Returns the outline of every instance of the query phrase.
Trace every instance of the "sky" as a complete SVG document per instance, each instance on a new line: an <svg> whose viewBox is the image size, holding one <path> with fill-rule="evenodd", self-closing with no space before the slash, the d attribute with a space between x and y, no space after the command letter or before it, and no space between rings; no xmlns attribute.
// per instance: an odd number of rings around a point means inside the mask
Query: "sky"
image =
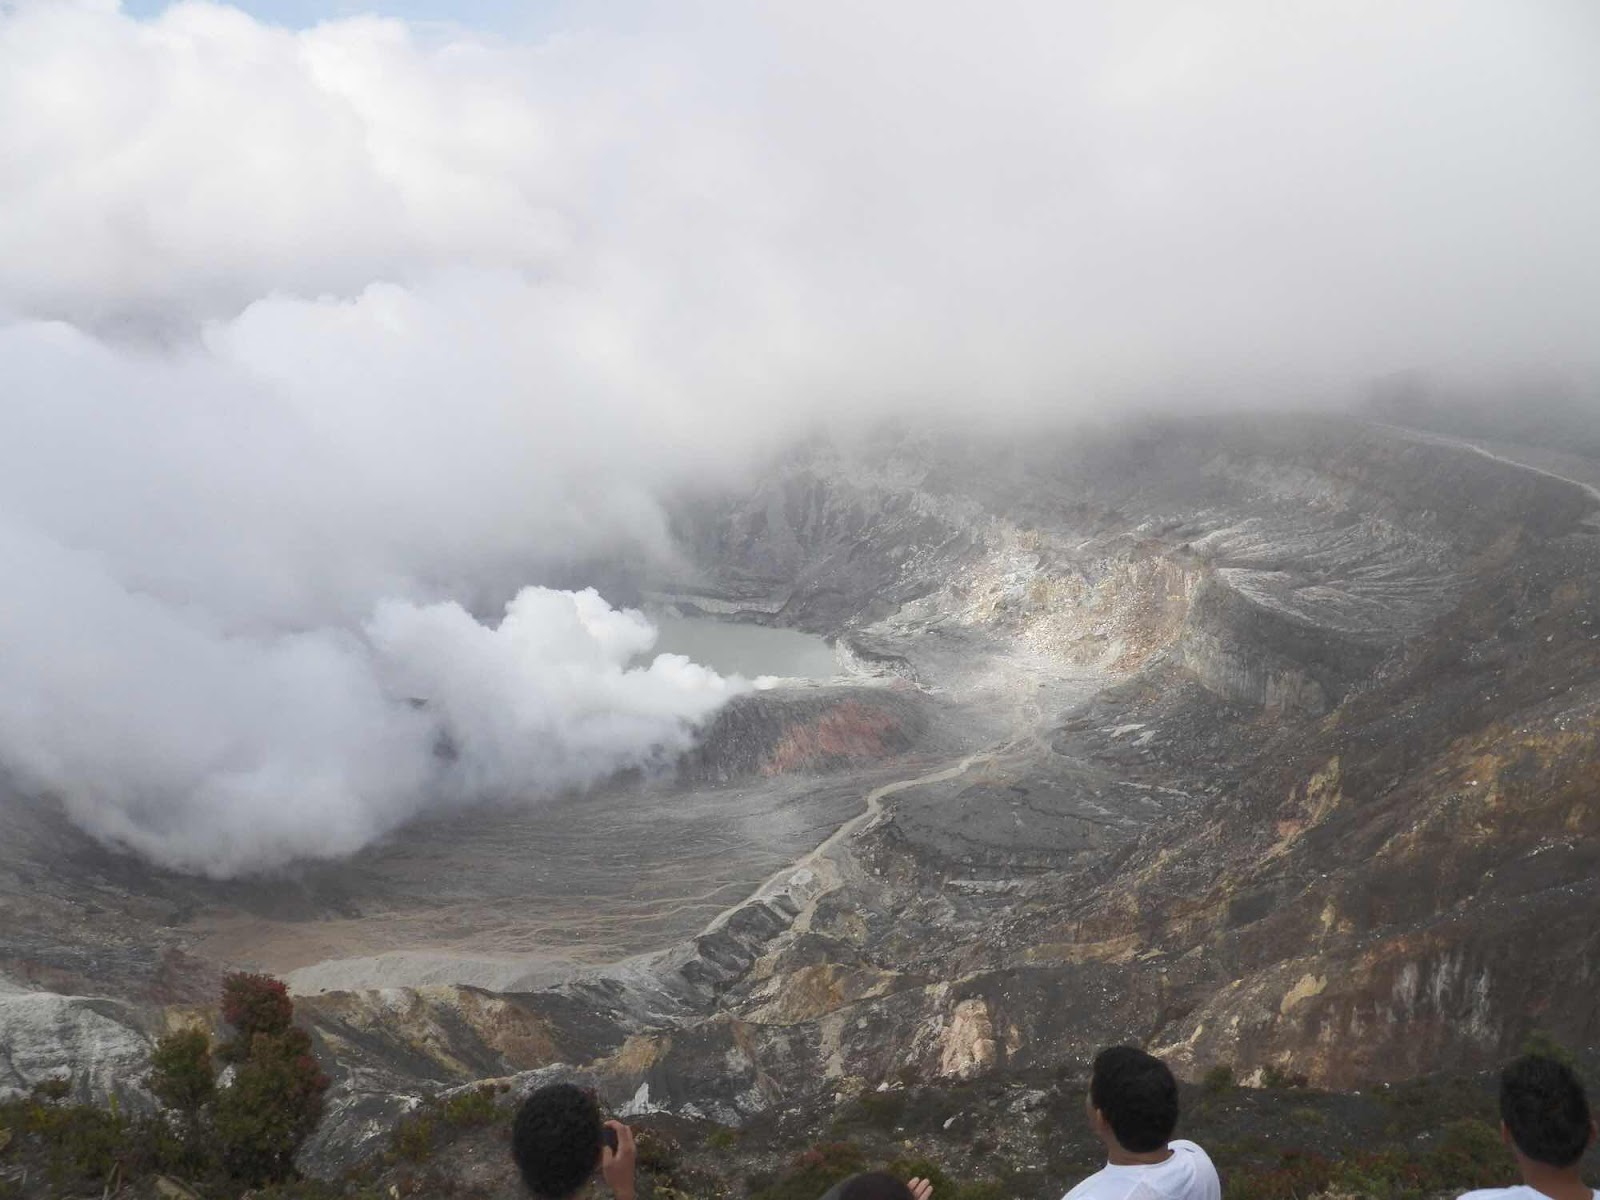
<svg viewBox="0 0 1600 1200"><path fill-rule="evenodd" d="M10 0L0 5L0 543L10 582L0 598L0 761L22 787L52 794L95 835L175 868L227 876L353 852L420 815L482 802L523 803L672 757L719 705L750 684L649 655L649 623L590 594L540 589L558 564L610 556L673 564L664 507L681 487L730 479L819 423L841 434L888 415L1025 424L1155 406L1299 403L1407 369L1478 380L1537 372L1595 377L1600 286L1600 10L1583 0L1227 0L1221 3L718 3L452 7L451 25L416 0L366 15L206 3L121 8L112 0Z"/></svg>
<svg viewBox="0 0 1600 1200"><path fill-rule="evenodd" d="M536 3L518 3L508 0L314 0L249 0L234 6L263 23L299 29L325 21L372 15L424 24L448 24L506 36L531 36L548 29L563 5L550 0ZM121 6L124 12L140 19L158 16L170 6L172 0L128 0Z"/></svg>

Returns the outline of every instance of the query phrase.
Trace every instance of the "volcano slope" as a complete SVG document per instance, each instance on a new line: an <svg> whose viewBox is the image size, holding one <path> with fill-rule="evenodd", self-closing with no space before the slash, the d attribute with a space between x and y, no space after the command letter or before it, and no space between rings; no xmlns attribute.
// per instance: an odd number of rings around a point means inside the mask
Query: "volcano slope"
<svg viewBox="0 0 1600 1200"><path fill-rule="evenodd" d="M825 450L793 463L736 505L709 505L686 518L685 539L711 567L693 586L836 636L863 662L960 700L970 756L961 769L885 794L875 815L795 877L805 893L750 964L719 985L708 1023L630 1044L617 1094L648 1084L653 1103L741 1106L836 1097L907 1076L959 1078L1053 1066L1120 1037L1153 1042L1191 1073L1221 1061L1277 1067L1334 1087L1492 1061L1536 1027L1580 1043L1591 1038L1594 709L1599 692L1594 497L1580 484L1463 446L1370 425L1299 420L1161 427L1089 442L896 442L846 457Z"/></svg>
<svg viewBox="0 0 1600 1200"><path fill-rule="evenodd" d="M737 1123L770 1112L827 1114L843 1098L904 1078L968 1082L1047 1070L1118 1038L1152 1042L1192 1074L1218 1062L1279 1067L1332 1087L1490 1061L1537 1026L1571 1042L1590 1040L1594 702L1600 695L1594 495L1561 474L1444 439L1350 421L1301 417L1161 424L1097 434L941 438L898 430L855 448L807 446L742 492L681 498L675 523L687 566L677 577L627 580L641 599L828 634L855 672L849 685L756 698L722 715L672 785L704 805L742 789L810 814L769 850L809 843L799 862L753 858L748 898L728 879L689 913L698 932L681 940L668 921L548 987L503 993L468 986L309 988L301 1000L340 1082L312 1156L319 1167L349 1161L421 1090L476 1078L583 1068L620 1113L667 1110ZM32 938L92 985L104 959L44 945L82 927L23 914ZM152 902L146 916L168 964L212 947ZM146 1026L157 1024L154 956L139 957L136 921L115 979L139 983ZM387 869L346 873L340 899L359 921L368 910L352 878L386 897L397 887ZM127 895L174 895L169 881L123 885ZM616 817L648 811L600 797ZM623 906L621 926L650 916Z"/></svg>

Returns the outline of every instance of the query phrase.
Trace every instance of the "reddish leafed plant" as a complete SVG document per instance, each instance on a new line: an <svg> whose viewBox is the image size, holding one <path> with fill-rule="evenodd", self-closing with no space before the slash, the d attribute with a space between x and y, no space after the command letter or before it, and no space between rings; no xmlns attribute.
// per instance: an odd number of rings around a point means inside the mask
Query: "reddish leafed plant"
<svg viewBox="0 0 1600 1200"><path fill-rule="evenodd" d="M222 1000L222 1014L225 1021L234 1027L241 1045L247 1048L257 1034L276 1036L289 1029L293 1018L293 1004L283 983L266 975L242 973L229 974L223 981Z"/></svg>

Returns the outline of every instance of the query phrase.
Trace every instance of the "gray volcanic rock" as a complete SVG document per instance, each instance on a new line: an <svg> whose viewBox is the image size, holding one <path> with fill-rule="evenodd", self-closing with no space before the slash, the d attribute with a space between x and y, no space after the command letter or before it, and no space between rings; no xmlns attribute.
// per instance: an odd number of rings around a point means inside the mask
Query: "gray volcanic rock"
<svg viewBox="0 0 1600 1200"><path fill-rule="evenodd" d="M41 1082L70 1077L72 1096L84 1103L115 1097L126 1111L147 1110L155 1103L143 1084L153 1043L145 1016L129 1005L112 1000L39 992L0 990L0 1100L24 1095Z"/></svg>
<svg viewBox="0 0 1600 1200"><path fill-rule="evenodd" d="M1468 449L1337 422L1190 431L1094 464L969 445L898 451L897 465L871 477L867 467L795 466L835 474L858 505L868 478L894 477L913 489L911 508L947 515L964 505L982 535L918 586L902 574L894 585L914 598L883 620L862 600L850 639L905 664L904 673L971 696L989 680L938 649L953 633L970 649L985 638L1010 641L1010 681L990 690L1011 712L1013 736L1026 735L1028 678L1049 684L1088 665L1106 671L1105 691L1061 717L1044 748L1024 738L984 767L984 778L905 790L888 803L839 868L840 887L797 924L823 959L793 960L781 944L725 1002L772 1034L797 1080L851 1088L951 1061L962 1071L1044 1063L1086 1049L1115 1031L1166 1042L1192 1070L1221 1059L1277 1062L1334 1082L1486 1060L1515 1045L1538 1018L1574 1039L1591 1037L1581 963L1588 961L1585 829L1593 806L1525 789L1585 777L1592 632L1518 635L1557 601L1581 614L1598 578L1583 489ZM1476 771L1515 791L1524 833L1486 838L1461 825L1459 789L1437 799L1405 790L1481 743ZM1475 897L1515 863L1522 842L1559 868L1554 885L1510 902ZM1580 974L1566 987L1543 973L1535 946L1577 948ZM1478 627L1458 653L1467 673L1419 650ZM938 982L1010 981L992 998L938 993ZM772 491L807 497L807 520L782 523L797 539L819 526L815 490ZM1436 841L1406 831L1419 811L1438 824ZM1495 748L1518 728L1514 770ZM1346 779L1361 774L1363 800L1353 803ZM1064 996L1099 997L1075 1015ZM1457 890L1428 882L1448 865Z"/></svg>
<svg viewBox="0 0 1600 1200"><path fill-rule="evenodd" d="M1184 1070L1275 1065L1333 1085L1491 1062L1538 1026L1576 1043L1592 1042L1600 814L1592 788L1600 747L1600 549L1586 487L1473 447L1348 420L1256 417L1016 439L900 432L850 449L814 443L777 464L747 493L685 498L673 517L688 567L631 585L680 607L825 633L858 680L755 694L723 710L676 776L520 819L486 817L473 836L446 829L282 891L273 931L312 934L442 904L469 921L494 908L484 939L607 950L507 996L472 988L335 989L301 1000L324 1050L340 1063L332 1123L309 1160L322 1169L350 1159L418 1095L478 1078L584 1069L620 1111L668 1110L732 1123L778 1112L819 1120L843 1099L911 1078L962 1083L1053 1069L1115 1039L1156 1043ZM133 931L165 911L160 953L202 956L210 946L178 914L207 904L205 889L97 862L84 876L124 902L101 934L124 955L106 977L159 995L154 961L135 968ZM52 946L86 927L74 887L26 853L1 852L6 901L31 930L5 949L12 973L93 973L96 954ZM583 822L611 823L630 874L618 891Z"/></svg>
<svg viewBox="0 0 1600 1200"><path fill-rule="evenodd" d="M836 770L869 766L911 752L927 729L924 699L910 689L864 688L858 686L774 690L738 696L718 713L678 764L678 777L687 784L723 784L748 776Z"/></svg>
<svg viewBox="0 0 1600 1200"><path fill-rule="evenodd" d="M1259 708L1321 716L1356 681L1372 670L1382 651L1357 644L1330 629L1311 623L1269 601L1277 598L1261 591L1261 573L1224 569L1229 573L1209 578L1196 587L1178 649L1179 661L1205 687L1232 701Z"/></svg>
<svg viewBox="0 0 1600 1200"><path fill-rule="evenodd" d="M710 597L784 596L769 612L833 615L848 654L929 694L927 744L991 748L944 772L924 767L883 792L877 811L680 958L644 973L690 981L676 1013L619 1000L630 989L586 984L585 1001L631 1030L626 1046L594 1060L610 1096L683 1113L830 1112L841 1098L908 1078L958 1082L1054 1068L1112 1040L1148 1039L1194 1074L1215 1062L1273 1064L1337 1084L1493 1059L1538 1021L1570 1040L1590 1037L1585 963L1597 960L1589 923L1593 805L1574 791L1590 775L1600 670L1588 608L1600 582L1582 490L1463 449L1360 426L1289 422L1188 430L1101 452L917 444L843 463L829 452L786 468L811 483L771 481L700 540L715 549L693 587ZM762 580L724 552L749 546L773 574ZM1577 976L1555 979L1541 965L1577 949Z"/></svg>

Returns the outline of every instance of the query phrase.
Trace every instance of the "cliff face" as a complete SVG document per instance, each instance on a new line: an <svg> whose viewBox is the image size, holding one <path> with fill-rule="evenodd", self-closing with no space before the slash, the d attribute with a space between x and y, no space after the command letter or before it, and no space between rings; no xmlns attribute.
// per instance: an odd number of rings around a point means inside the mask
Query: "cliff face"
<svg viewBox="0 0 1600 1200"><path fill-rule="evenodd" d="M1209 899L1255 894L1270 898L1257 918L1205 931L1241 979L1237 999L1211 996L1173 1033L1197 1060L1220 1053L1219 1036L1243 1041L1257 1057L1281 1057L1323 1078L1395 1077L1446 1062L1483 1062L1515 1046L1536 1026L1585 1045L1595 1037L1593 1008L1582 999L1592 982L1594 835L1600 809L1595 800L1597 630L1594 537L1580 525L1569 536L1538 541L1522 535L1491 549L1451 616L1408 644L1370 685L1325 721L1282 740L1278 762L1263 761L1242 781L1233 805L1212 815L1206 836L1227 854ZM1146 889L1168 889L1163 868L1144 858L1133 866Z"/></svg>
<svg viewBox="0 0 1600 1200"><path fill-rule="evenodd" d="M1330 632L1297 621L1253 600L1230 580L1212 578L1198 589L1177 648L1181 665L1208 689L1231 701L1275 712L1320 715L1343 693L1349 682L1372 668L1374 654L1361 652Z"/></svg>
<svg viewBox="0 0 1600 1200"><path fill-rule="evenodd" d="M909 598L886 617L829 573L827 585L857 644L932 688L954 681L1009 706L1009 739L962 779L907 788L843 852L837 883L718 1002L749 1025L762 1071L838 1094L907 1074L955 1078L1048 1067L1117 1037L1151 1039L1192 1073L1218 1062L1278 1066L1336 1086L1494 1060L1538 1027L1581 1045L1592 1039L1594 747L1600 626L1591 625L1599 570L1585 489L1463 448L1367 428L1305 425L1200 432L1128 463L955 449L959 465L919 449L924 469L830 470L859 491L892 477L910 490L906 506L972 535L933 573L897 584ZM999 646L1012 683L1001 687L952 659L949 647ZM1026 701L1025 689L1093 675L1093 686L1055 710ZM899 555L908 562L954 544L938 535ZM804 529L767 498L766 528ZM962 495L939 490L955 477L973 483Z"/></svg>

